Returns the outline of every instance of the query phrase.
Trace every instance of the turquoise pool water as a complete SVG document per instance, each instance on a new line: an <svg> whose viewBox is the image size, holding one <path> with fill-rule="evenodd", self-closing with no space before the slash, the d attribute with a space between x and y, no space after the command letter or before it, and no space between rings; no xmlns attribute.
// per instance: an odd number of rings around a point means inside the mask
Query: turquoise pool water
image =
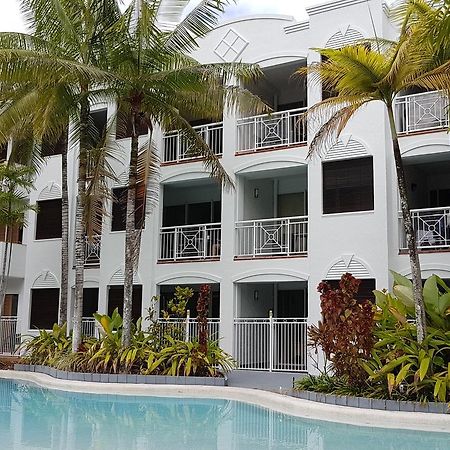
<svg viewBox="0 0 450 450"><path fill-rule="evenodd" d="M41 449L64 450L160 450L268 449L355 450L389 449L396 450L450 450L450 434L428 433L360 427L301 419L240 402L224 400L215 400L80 394L48 390L20 382L0 380L0 450L34 450Z"/></svg>

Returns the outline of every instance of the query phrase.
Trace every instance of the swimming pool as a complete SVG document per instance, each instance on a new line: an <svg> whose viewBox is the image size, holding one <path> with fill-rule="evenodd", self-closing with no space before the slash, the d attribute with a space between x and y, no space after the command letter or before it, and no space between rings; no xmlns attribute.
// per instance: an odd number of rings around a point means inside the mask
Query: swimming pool
<svg viewBox="0 0 450 450"><path fill-rule="evenodd" d="M74 450L148 450L153 449L176 450L186 449L205 450L301 449L324 450L382 449L403 450L449 450L450 434L362 427L303 419L256 406L232 400L224 400L163 397L141 397L74 393L46 389L24 382L0 379L0 449L29 450L33 449Z"/></svg>

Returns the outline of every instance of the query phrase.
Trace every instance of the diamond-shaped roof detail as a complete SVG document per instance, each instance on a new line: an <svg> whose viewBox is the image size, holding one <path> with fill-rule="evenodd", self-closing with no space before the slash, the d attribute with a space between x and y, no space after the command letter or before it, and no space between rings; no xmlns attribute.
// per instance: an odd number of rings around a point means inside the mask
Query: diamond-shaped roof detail
<svg viewBox="0 0 450 450"><path fill-rule="evenodd" d="M235 62L243 52L249 43L242 36L232 29L227 31L227 32L219 43L216 47L214 51L219 58L226 62Z"/></svg>

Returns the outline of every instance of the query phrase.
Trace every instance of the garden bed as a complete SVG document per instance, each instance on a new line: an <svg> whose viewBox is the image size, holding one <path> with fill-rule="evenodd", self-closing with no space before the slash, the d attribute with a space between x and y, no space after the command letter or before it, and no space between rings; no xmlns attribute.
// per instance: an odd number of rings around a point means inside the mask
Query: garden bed
<svg viewBox="0 0 450 450"><path fill-rule="evenodd" d="M333 405L367 409L409 412L437 413L442 414L450 414L450 409L449 404L440 402L419 402L369 398L344 395L338 395L321 393L312 391L300 390L294 390L291 396L298 398Z"/></svg>
<svg viewBox="0 0 450 450"><path fill-rule="evenodd" d="M91 373L71 372L60 370L47 366L23 364L14 364L14 371L31 372L45 374L57 379L75 381L109 383L144 384L179 385L193 385L216 386L227 386L227 379L223 377L206 377L184 376L148 375L124 374Z"/></svg>

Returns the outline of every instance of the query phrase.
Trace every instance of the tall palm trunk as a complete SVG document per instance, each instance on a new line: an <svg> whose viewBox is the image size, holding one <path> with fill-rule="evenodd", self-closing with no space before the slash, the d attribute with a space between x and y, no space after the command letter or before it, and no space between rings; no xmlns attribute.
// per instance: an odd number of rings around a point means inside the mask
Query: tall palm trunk
<svg viewBox="0 0 450 450"><path fill-rule="evenodd" d="M9 268L8 259L9 248L11 244L9 242L9 234L10 234L9 230L10 226L5 226L5 236L4 249L2 257L2 271L0 283L0 317L1 317L3 309L4 302L6 294L7 285L8 269Z"/></svg>
<svg viewBox="0 0 450 450"><path fill-rule="evenodd" d="M82 339L82 323L83 301L84 274L85 258L85 238L86 234L85 213L87 156L89 133L89 116L90 108L88 98L81 99L80 116L80 138L79 161L79 166L77 186L78 191L76 205L75 249L75 296L73 322L73 330L72 351L77 352L80 347ZM87 87L82 92L87 93Z"/></svg>
<svg viewBox="0 0 450 450"><path fill-rule="evenodd" d="M135 220L136 198L137 170L138 159L139 139L138 127L140 119L140 100L136 100L132 105L131 118L132 125L131 146L129 169L126 215L125 252L124 289L123 312L123 326L122 343L125 347L130 345L131 341L132 306L134 271L134 261L140 256L135 254L136 248L136 227Z"/></svg>
<svg viewBox="0 0 450 450"><path fill-rule="evenodd" d="M387 107L392 140L395 163L400 199L402 215L411 269L413 288L413 297L415 305L415 310L417 329L417 339L419 343L423 342L426 334L426 316L424 303L420 262L417 247L416 235L414 230L409 206L407 188L404 170L398 137L392 105L388 103Z"/></svg>
<svg viewBox="0 0 450 450"><path fill-rule="evenodd" d="M68 282L69 260L69 206L68 191L67 168L67 148L65 148L62 153L62 161L61 165L62 179L62 232L61 255L61 282L59 312L59 324L61 325L67 322L68 310L67 312L68 298Z"/></svg>

